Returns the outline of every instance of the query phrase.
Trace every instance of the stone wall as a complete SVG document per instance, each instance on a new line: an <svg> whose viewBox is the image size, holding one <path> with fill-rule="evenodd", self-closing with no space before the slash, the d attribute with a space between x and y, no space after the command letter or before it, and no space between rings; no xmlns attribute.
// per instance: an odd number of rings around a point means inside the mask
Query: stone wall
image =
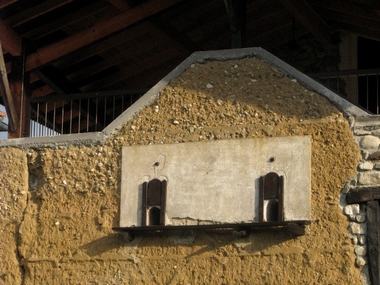
<svg viewBox="0 0 380 285"><path fill-rule="evenodd" d="M365 284L371 284L368 275L368 259L367 236L367 230L366 203L346 205L344 200L347 193L353 188L357 189L371 187L378 187L380 180L380 154L379 150L380 144L380 125L379 116L366 116L356 118L353 130L357 143L360 148L362 158L358 166L358 174L354 179L347 184L342 194L342 203L344 212L349 218L351 220L349 228L352 240L355 246L356 262L357 266L361 267L366 276Z"/></svg>
<svg viewBox="0 0 380 285"><path fill-rule="evenodd" d="M1 210L0 223L2 238L0 242L0 284L7 284L361 284L360 269L355 263L355 248L347 228L350 222L340 209L340 194L346 183L356 176L360 153L347 120L341 111L327 99L286 76L276 68L256 58L247 58L239 60L213 61L192 65L186 71L161 90L155 100L141 108L115 132L96 142L64 142L34 145L4 146L0 149ZM111 228L119 226L121 166L121 147L129 145L165 144L199 141L272 137L308 136L311 140L311 191L312 223L306 229L306 234L296 238L286 231L267 229L256 230L246 237L225 233L196 230L171 234L137 236L130 242Z"/></svg>

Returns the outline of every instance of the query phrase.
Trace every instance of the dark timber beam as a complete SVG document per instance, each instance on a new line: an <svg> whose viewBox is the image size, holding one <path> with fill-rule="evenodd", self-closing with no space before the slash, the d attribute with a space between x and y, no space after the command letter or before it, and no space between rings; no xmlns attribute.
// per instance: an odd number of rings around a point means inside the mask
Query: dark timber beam
<svg viewBox="0 0 380 285"><path fill-rule="evenodd" d="M121 11L125 11L131 8L131 7L126 1L122 0L108 0L108 2L119 10Z"/></svg>
<svg viewBox="0 0 380 285"><path fill-rule="evenodd" d="M246 15L247 5L246 0L224 0L225 4L232 34L231 43L231 48L240 48L245 47L246 41Z"/></svg>
<svg viewBox="0 0 380 285"><path fill-rule="evenodd" d="M31 8L27 9L22 12L15 15L7 19L7 21L12 27L16 27L29 21L37 18L55 9L73 1L75 0L50 0L48 1L44 1L40 4L36 5Z"/></svg>
<svg viewBox="0 0 380 285"><path fill-rule="evenodd" d="M0 9L4 8L9 5L15 2L17 2L17 0L0 0Z"/></svg>
<svg viewBox="0 0 380 285"><path fill-rule="evenodd" d="M366 202L380 199L380 187L363 187L359 188L354 188L350 189L346 196L346 202L349 204L364 203Z"/></svg>
<svg viewBox="0 0 380 285"><path fill-rule="evenodd" d="M73 82L69 80L62 74L53 66L49 66L42 68L39 70L34 71L34 75L35 74L47 85L56 93L60 95L72 94L77 93L81 93L80 89L75 87Z"/></svg>
<svg viewBox="0 0 380 285"><path fill-rule="evenodd" d="M2 50L1 46L1 42L0 44L0 72L1 76L0 89L0 94L3 98L7 112L10 127L13 127L18 125L19 119L16 106L16 103L13 98L9 84L7 73L6 69Z"/></svg>
<svg viewBox="0 0 380 285"><path fill-rule="evenodd" d="M13 56L20 56L22 52L22 42L21 38L7 23L0 19L0 41L2 46L5 51L9 53Z"/></svg>
<svg viewBox="0 0 380 285"><path fill-rule="evenodd" d="M16 112L17 117L17 121L9 123L8 138L20 138L26 136L26 130L29 125L30 124L26 124L25 116L26 114L26 99L24 85L24 74L25 76L24 67L24 60L25 58L23 54L22 56L18 56L12 57L12 72L8 76L10 89L12 96L15 109L13 112Z"/></svg>
<svg viewBox="0 0 380 285"><path fill-rule="evenodd" d="M34 70L74 51L121 30L144 19L168 8L180 2L182 0L151 0L119 14L111 19L98 23L89 28L82 31L51 45L42 48L38 50L35 53L28 56L26 62L26 70L29 71Z"/></svg>
<svg viewBox="0 0 380 285"><path fill-rule="evenodd" d="M46 22L41 25L37 27L33 27L29 30L22 34L22 37L35 40L43 37L53 32L63 29L68 26L83 20L84 15L87 17L99 12L106 10L108 3L101 1L93 1L93 3L77 10L73 11L69 14L68 14L63 17L59 18Z"/></svg>
<svg viewBox="0 0 380 285"><path fill-rule="evenodd" d="M320 42L330 48L334 43L332 36L330 27L324 22L304 0L279 0L284 5L286 9L290 11L299 22Z"/></svg>
<svg viewBox="0 0 380 285"><path fill-rule="evenodd" d="M163 38L168 41L180 51L186 55L190 55L194 51L200 51L204 49L199 45L187 37L185 33L180 32L167 21L159 19L152 19L150 22L151 24L149 28L153 30L155 34L159 34L161 38Z"/></svg>
<svg viewBox="0 0 380 285"><path fill-rule="evenodd" d="M368 235L367 233L368 242L368 246L367 244L368 249L369 269L370 280L372 285L380 285L380 270L379 265L380 267L379 234L380 212L379 205L378 201L371 201L367 203L367 218L368 222L367 227Z"/></svg>

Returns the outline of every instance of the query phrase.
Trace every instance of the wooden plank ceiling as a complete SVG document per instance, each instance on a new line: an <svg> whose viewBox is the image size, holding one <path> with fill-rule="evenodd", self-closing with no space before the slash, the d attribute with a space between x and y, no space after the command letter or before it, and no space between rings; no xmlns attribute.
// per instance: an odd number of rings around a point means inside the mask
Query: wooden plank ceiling
<svg viewBox="0 0 380 285"><path fill-rule="evenodd" d="M235 47L254 47L259 46L271 51L291 41L295 38L309 33L328 48L334 41L333 36L336 32L345 31L374 39L380 40L380 2L376 0L196 0L98 0L92 1L70 0L0 0L0 40L8 73L12 72L12 61L24 55L24 68L28 79L25 85L28 96L41 97L57 94L83 93L113 90L147 89L156 83L194 51L224 49ZM6 101L6 94L2 94L1 104Z"/></svg>

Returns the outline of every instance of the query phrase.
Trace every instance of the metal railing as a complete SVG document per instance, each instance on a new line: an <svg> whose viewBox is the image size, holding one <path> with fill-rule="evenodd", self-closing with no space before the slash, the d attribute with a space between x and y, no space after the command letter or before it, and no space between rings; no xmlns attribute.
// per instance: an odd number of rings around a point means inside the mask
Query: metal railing
<svg viewBox="0 0 380 285"><path fill-rule="evenodd" d="M380 81L379 77L380 73L380 69L367 69L365 70L346 70L331 72L316 73L308 74L311 77L315 79L335 92L344 97L353 103L361 107L374 114L380 114Z"/></svg>
<svg viewBox="0 0 380 285"><path fill-rule="evenodd" d="M53 136L57 135L100 131L104 128L142 96L147 90L138 89L134 90L107 91L82 94L56 95L44 97L32 97L28 99L29 107L30 124L27 136L31 137L46 136Z"/></svg>

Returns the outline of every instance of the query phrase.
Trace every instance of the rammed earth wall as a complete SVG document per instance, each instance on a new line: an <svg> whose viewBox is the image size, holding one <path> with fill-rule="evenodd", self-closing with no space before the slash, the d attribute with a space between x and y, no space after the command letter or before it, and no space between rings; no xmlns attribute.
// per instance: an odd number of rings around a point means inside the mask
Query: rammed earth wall
<svg viewBox="0 0 380 285"><path fill-rule="evenodd" d="M191 58L181 67L162 81L104 132L95 134L65 136L47 139L27 139L2 142L0 150L0 182L1 188L0 215L0 282L4 284L340 284L361 284L361 270L348 228L351 222L343 213L340 206L340 195L347 182L356 177L361 155L349 125L358 110L343 102L338 110L335 104L340 102L324 88L319 91L331 96L330 100L300 83L305 78L293 70L292 77L284 74L290 67L260 49L252 50L222 52L222 57L197 63ZM288 232L265 229L254 231L247 237L198 231L155 236L137 236L131 243L111 228L119 226L119 213L121 170L121 148L128 145L169 144L198 141L273 137L308 136L311 140L311 225L306 227L306 234L295 238Z"/></svg>

